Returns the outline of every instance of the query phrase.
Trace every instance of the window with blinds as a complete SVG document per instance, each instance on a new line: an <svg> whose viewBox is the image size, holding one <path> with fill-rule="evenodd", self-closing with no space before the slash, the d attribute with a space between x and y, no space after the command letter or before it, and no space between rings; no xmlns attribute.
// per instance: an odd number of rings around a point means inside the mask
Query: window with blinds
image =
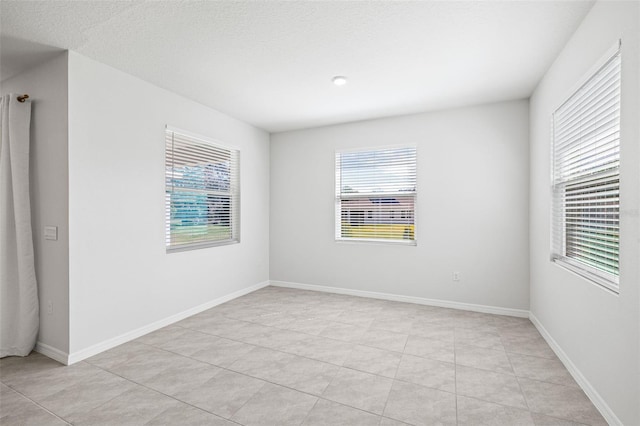
<svg viewBox="0 0 640 426"><path fill-rule="evenodd" d="M335 158L336 187L335 206L335 240L347 240L381 242L397 242L415 245L416 239L415 219L416 213L416 147L395 147L380 149L337 152Z"/></svg>
<svg viewBox="0 0 640 426"><path fill-rule="evenodd" d="M167 128L165 135L166 150L165 169L166 197L165 202L165 239L167 251L186 250L239 242L240 216L239 173L239 151L218 144L204 138Z"/></svg>
<svg viewBox="0 0 640 426"><path fill-rule="evenodd" d="M552 260L614 291L618 289L619 265L619 196L620 124L620 85L621 61L619 46L604 62L602 66L563 104L553 113L553 160Z"/></svg>

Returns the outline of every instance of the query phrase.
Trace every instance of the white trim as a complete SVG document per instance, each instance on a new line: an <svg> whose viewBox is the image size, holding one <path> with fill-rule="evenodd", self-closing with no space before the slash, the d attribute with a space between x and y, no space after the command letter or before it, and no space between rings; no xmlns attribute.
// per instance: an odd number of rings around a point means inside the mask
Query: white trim
<svg viewBox="0 0 640 426"><path fill-rule="evenodd" d="M59 362L65 365L70 365L69 360L69 354L51 346L41 342L37 342L34 351L35 351L49 358Z"/></svg>
<svg viewBox="0 0 640 426"><path fill-rule="evenodd" d="M219 148L228 149L232 149L237 150L239 153L240 151L239 147L232 145L227 144L227 143L211 137L195 133L166 124L165 127L165 131L176 133L213 145Z"/></svg>
<svg viewBox="0 0 640 426"><path fill-rule="evenodd" d="M569 372L609 425L621 426L623 424L614 412L578 368L544 327L534 314L530 312L528 317L548 344L562 362Z"/></svg>
<svg viewBox="0 0 640 426"><path fill-rule="evenodd" d="M124 343L128 342L149 333L216 306L260 289L269 285L269 281L265 281L218 298L176 314L131 331L125 333L76 352L69 354L67 365L71 365Z"/></svg>
<svg viewBox="0 0 640 426"><path fill-rule="evenodd" d="M400 295L351 289L317 285L278 281L271 280L270 285L272 286L299 289L340 294L386 300L404 302L431 306L435 306L470 311L526 318L530 317L528 310L499 307L435 299L429 299L420 297Z"/></svg>
<svg viewBox="0 0 640 426"><path fill-rule="evenodd" d="M622 39L617 39L614 44L605 51L588 71L581 76L578 80L571 88L567 95L562 98L562 101L552 114L554 114L581 88L602 68L608 63L608 61L621 52L622 44Z"/></svg>

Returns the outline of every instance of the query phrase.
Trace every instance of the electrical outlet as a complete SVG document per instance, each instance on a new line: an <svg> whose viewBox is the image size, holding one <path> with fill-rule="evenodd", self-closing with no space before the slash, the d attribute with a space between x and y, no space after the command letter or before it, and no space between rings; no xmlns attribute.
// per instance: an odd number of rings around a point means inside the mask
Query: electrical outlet
<svg viewBox="0 0 640 426"><path fill-rule="evenodd" d="M53 312L53 305L51 301L48 301L47 304L47 312L50 316Z"/></svg>
<svg viewBox="0 0 640 426"><path fill-rule="evenodd" d="M454 271L452 274L452 281L458 282L458 280L459 282L461 278L460 274L461 275L459 271Z"/></svg>

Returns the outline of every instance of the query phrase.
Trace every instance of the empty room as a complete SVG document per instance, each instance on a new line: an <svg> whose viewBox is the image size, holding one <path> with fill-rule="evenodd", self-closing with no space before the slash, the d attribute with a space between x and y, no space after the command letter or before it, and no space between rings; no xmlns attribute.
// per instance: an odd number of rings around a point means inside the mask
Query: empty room
<svg viewBox="0 0 640 426"><path fill-rule="evenodd" d="M519 426L640 425L640 2L636 0L462 1L346 1L0 0L0 425L322 425L333 426L472 425Z"/></svg>

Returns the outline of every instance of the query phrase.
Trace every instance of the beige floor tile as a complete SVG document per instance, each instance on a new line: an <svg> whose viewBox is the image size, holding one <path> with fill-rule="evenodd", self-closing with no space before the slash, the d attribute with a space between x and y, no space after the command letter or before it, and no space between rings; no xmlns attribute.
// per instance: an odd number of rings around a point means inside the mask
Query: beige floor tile
<svg viewBox="0 0 640 426"><path fill-rule="evenodd" d="M138 386L129 381L107 372L102 372L93 376L88 380L77 383L42 399L37 401L41 405L48 410L68 421L73 422L75 418L89 412L116 397Z"/></svg>
<svg viewBox="0 0 640 426"><path fill-rule="evenodd" d="M580 426L606 424L529 320L428 306L284 288L268 287L215 307L72 366L64 366L37 353L24 357L0 358L0 381L16 388L20 394L1 383L0 425L56 425L69 423L112 424L189 425L238 426L231 418L247 424L307 424L400 426L429 424L492 425Z"/></svg>
<svg viewBox="0 0 640 426"><path fill-rule="evenodd" d="M277 426L300 425L314 406L318 399L309 395L279 386L271 384L267 384L258 392L241 408L233 415L232 420L246 426Z"/></svg>
<svg viewBox="0 0 640 426"><path fill-rule="evenodd" d="M167 409L155 417L145 424L147 426L200 426L204 425L211 426L237 426L237 424L226 420L220 417L195 407L180 402L178 406Z"/></svg>
<svg viewBox="0 0 640 426"><path fill-rule="evenodd" d="M321 395L333 379L340 368L335 365L307 358L297 356L293 356L294 358L286 364L284 368L276 374L269 377L269 381L307 393L317 395Z"/></svg>
<svg viewBox="0 0 640 426"><path fill-rule="evenodd" d="M308 317L300 316L301 317L296 317L291 321L285 325L282 325L281 328L282 328L307 334L318 335L328 326L328 322L324 320L312 317Z"/></svg>
<svg viewBox="0 0 640 426"><path fill-rule="evenodd" d="M409 424L410 423L407 423L392 419L385 417L383 417L380 422L379 426L405 426Z"/></svg>
<svg viewBox="0 0 640 426"><path fill-rule="evenodd" d="M253 350L256 346L236 341L214 336L210 336L213 338L208 345L202 347L197 351L190 354L189 356L195 359L221 367L228 367L239 358Z"/></svg>
<svg viewBox="0 0 640 426"><path fill-rule="evenodd" d="M537 336L533 334L527 333L526 335L502 334L501 338L504 347L507 352L555 359L556 355L551 349L543 338L538 334Z"/></svg>
<svg viewBox="0 0 640 426"><path fill-rule="evenodd" d="M280 350L297 355L302 356L337 365L342 365L352 351L354 345L347 342L343 342L318 336L308 336L305 340L281 347Z"/></svg>
<svg viewBox="0 0 640 426"><path fill-rule="evenodd" d="M455 365L451 363L447 363L430 359L404 354L396 373L396 379L401 380L428 387L450 392L455 392Z"/></svg>
<svg viewBox="0 0 640 426"><path fill-rule="evenodd" d="M59 426L69 424L40 407L30 400L15 392L4 385L0 384L0 398L1 402L0 417L0 425L7 426L15 425L26 426Z"/></svg>
<svg viewBox="0 0 640 426"><path fill-rule="evenodd" d="M606 425L606 422L581 389L537 381L524 378L520 378L519 381L528 404L531 411L558 418L591 425Z"/></svg>
<svg viewBox="0 0 640 426"><path fill-rule="evenodd" d="M534 426L534 422L529 411L483 401L458 395L457 400L457 406L458 426L494 426L498 425L511 426Z"/></svg>
<svg viewBox="0 0 640 426"><path fill-rule="evenodd" d="M460 344L456 344L455 349L455 364L470 367L493 371L506 374L514 374L510 361L505 352L500 350L487 349L475 346L469 346Z"/></svg>
<svg viewBox="0 0 640 426"><path fill-rule="evenodd" d="M294 355L266 348L256 347L251 351L240 357L232 364L228 367L230 370L266 380L270 380L273 377L282 373L290 362L295 359Z"/></svg>
<svg viewBox="0 0 640 426"><path fill-rule="evenodd" d="M323 337L349 342L353 342L360 338L368 330L362 327L338 322L329 322L322 332L318 335Z"/></svg>
<svg viewBox="0 0 640 426"><path fill-rule="evenodd" d="M229 418L266 384L264 381L229 371L222 371L213 378L202 385L193 388L189 390L178 393L175 397L182 401L223 417Z"/></svg>
<svg viewBox="0 0 640 426"><path fill-rule="evenodd" d="M334 426L338 425L361 426L378 426L381 420L379 416L360 410L342 405L331 401L320 399L311 411L307 416L303 424L305 426Z"/></svg>
<svg viewBox="0 0 640 426"><path fill-rule="evenodd" d="M465 328L455 328L455 343L469 346L475 346L483 348L504 351L504 348L500 336L497 332L488 332Z"/></svg>
<svg viewBox="0 0 640 426"><path fill-rule="evenodd" d="M519 384L515 376L467 367L458 365L456 368L456 388L457 394L499 404L506 405L518 408L527 409L527 405L521 392Z"/></svg>
<svg viewBox="0 0 640 426"><path fill-rule="evenodd" d="M531 415L533 419L536 426L586 426L582 423L572 422L572 421L561 419L556 418L537 413L532 412Z"/></svg>
<svg viewBox="0 0 640 426"><path fill-rule="evenodd" d="M546 382L575 387L579 387L575 381L559 359L554 359L544 358L512 353L509 353L508 355L516 375L518 376Z"/></svg>
<svg viewBox="0 0 640 426"><path fill-rule="evenodd" d="M189 359L185 359L183 362L174 364L158 373L154 376L141 380L138 383L165 394L173 396L179 393L201 385L209 381L223 370L215 366Z"/></svg>
<svg viewBox="0 0 640 426"><path fill-rule="evenodd" d="M405 346L404 353L417 356L433 359L440 361L454 363L454 345L453 341L442 340L413 335L410 335Z"/></svg>
<svg viewBox="0 0 640 426"><path fill-rule="evenodd" d="M426 338L440 340L453 343L455 338L455 328L450 324L438 324L424 320L422 321L415 321L409 334Z"/></svg>
<svg viewBox="0 0 640 426"><path fill-rule="evenodd" d="M370 412L376 414L382 414L393 381L387 378L345 368L341 368L322 395L322 397L342 404Z"/></svg>
<svg viewBox="0 0 640 426"><path fill-rule="evenodd" d="M408 334L411 330L415 321L415 319L411 317L406 317L402 316L398 318L381 316L377 318L371 323L370 328L375 329L384 330L393 332L398 333Z"/></svg>
<svg viewBox="0 0 640 426"><path fill-rule="evenodd" d="M384 412L384 416L414 425L418 426L425 425L456 425L456 403L454 394L399 381L394 381Z"/></svg>
<svg viewBox="0 0 640 426"><path fill-rule="evenodd" d="M381 349L399 352L403 352L408 336L407 334L393 332L380 329L370 329L362 335L356 342L362 345L374 347Z"/></svg>
<svg viewBox="0 0 640 426"><path fill-rule="evenodd" d="M401 358L401 354L397 352L386 351L381 349L360 345L356 345L343 365L346 367L362 371L387 377L394 378Z"/></svg>
<svg viewBox="0 0 640 426"><path fill-rule="evenodd" d="M112 399L90 411L72 417L74 425L103 425L107 426L116 424L121 425L143 425L150 421L168 409L174 409L181 406L181 403L172 398L166 396L157 392L139 386Z"/></svg>

